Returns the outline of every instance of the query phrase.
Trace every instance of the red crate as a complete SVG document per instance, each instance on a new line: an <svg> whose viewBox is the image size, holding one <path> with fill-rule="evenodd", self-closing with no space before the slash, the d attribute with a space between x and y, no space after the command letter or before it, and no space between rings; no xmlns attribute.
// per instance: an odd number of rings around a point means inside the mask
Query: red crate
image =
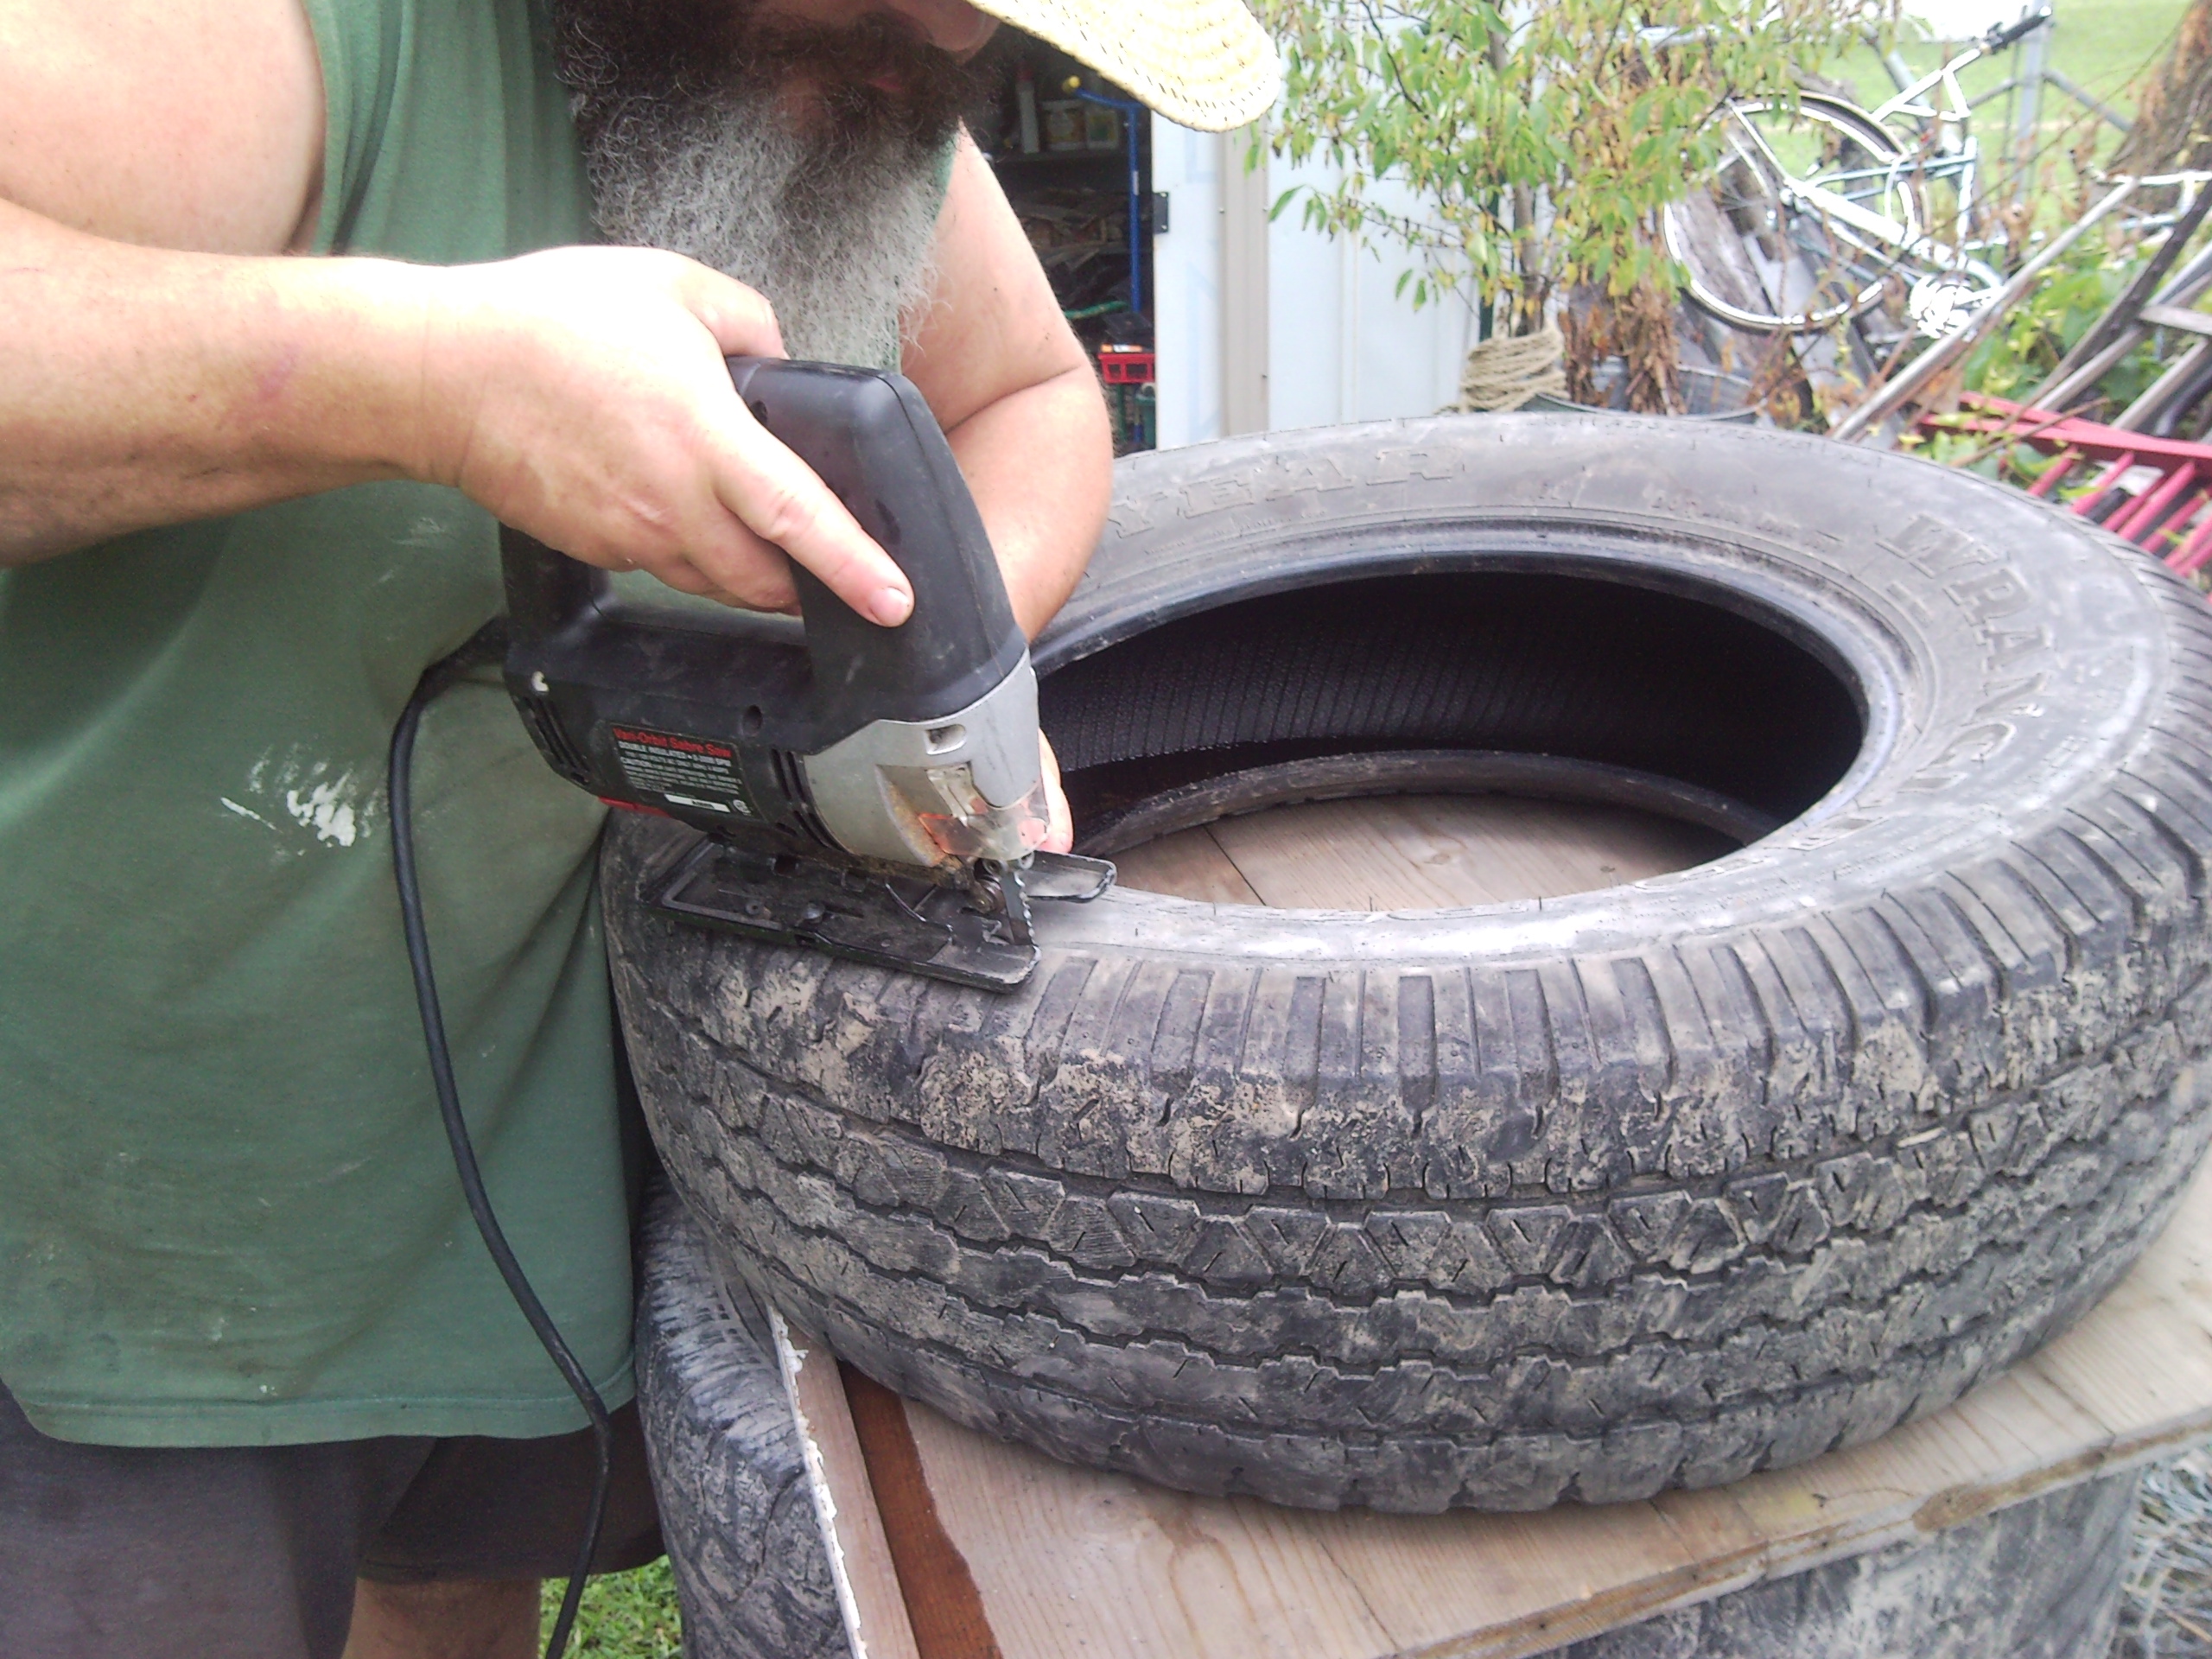
<svg viewBox="0 0 2212 1659"><path fill-rule="evenodd" d="M1099 371L1102 380L1109 385L1151 384L1155 380L1155 354L1152 351L1128 346L1102 345L1098 349Z"/></svg>

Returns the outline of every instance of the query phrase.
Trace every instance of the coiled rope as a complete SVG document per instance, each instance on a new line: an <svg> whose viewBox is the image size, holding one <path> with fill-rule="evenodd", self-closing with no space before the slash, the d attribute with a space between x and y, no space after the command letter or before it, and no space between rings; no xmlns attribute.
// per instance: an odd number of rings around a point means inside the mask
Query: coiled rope
<svg viewBox="0 0 2212 1659"><path fill-rule="evenodd" d="M1463 368L1457 402L1451 408L1459 412L1508 411L1518 409L1533 397L1542 395L1564 398L1567 390L1563 365L1564 340L1558 326L1548 323L1538 332L1526 335L1495 337L1480 341L1469 351Z"/></svg>

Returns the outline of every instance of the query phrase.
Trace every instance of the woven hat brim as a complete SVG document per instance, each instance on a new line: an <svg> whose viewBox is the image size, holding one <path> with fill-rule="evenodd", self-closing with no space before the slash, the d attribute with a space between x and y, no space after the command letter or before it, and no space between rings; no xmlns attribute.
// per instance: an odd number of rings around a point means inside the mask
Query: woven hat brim
<svg viewBox="0 0 2212 1659"><path fill-rule="evenodd" d="M1119 86L1170 121L1200 130L1224 131L1249 124L1269 111L1282 88L1280 61L1273 41L1241 0L972 0L978 9L1057 47Z"/></svg>

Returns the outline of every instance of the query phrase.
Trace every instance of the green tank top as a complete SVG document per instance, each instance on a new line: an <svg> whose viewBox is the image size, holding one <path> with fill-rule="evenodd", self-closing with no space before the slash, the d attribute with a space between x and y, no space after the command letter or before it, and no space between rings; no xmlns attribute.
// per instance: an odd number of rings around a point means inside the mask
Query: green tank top
<svg viewBox="0 0 2212 1659"><path fill-rule="evenodd" d="M465 1215L435 1110L399 931L390 861L384 746L418 674L500 608L493 523L457 493L391 482L133 536L0 576L0 1376L41 1430L65 1439L124 1445L269 1444L397 1434L548 1435L584 1421L510 1300ZM453 690L429 713L418 749L418 835L431 937L461 1085L495 1205L534 1286L611 1402L630 1393L627 1216L614 1114L608 993L590 871L601 808L543 765L494 681ZM460 264L588 239L588 199L543 16L531 0L308 0L327 89L328 136L319 250Z"/></svg>

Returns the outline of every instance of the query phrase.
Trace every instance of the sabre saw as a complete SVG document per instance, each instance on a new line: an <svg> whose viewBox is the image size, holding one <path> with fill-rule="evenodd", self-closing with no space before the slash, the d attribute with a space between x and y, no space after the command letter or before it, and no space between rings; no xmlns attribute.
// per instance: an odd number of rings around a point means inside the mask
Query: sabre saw
<svg viewBox="0 0 2212 1659"><path fill-rule="evenodd" d="M648 877L643 902L685 921L991 989L1013 989L1035 966L1030 906L1041 899L1090 899L1113 880L1110 863L1036 851L1047 829L1035 676L984 528L945 438L920 395L902 376L831 365L740 357L728 361L735 389L756 419L811 467L910 579L915 606L905 625L888 629L863 619L794 562L804 622L683 599L641 577L618 581L507 528L501 542L508 613L505 681L526 726L555 772L613 804L668 816L706 833L675 865Z"/></svg>

